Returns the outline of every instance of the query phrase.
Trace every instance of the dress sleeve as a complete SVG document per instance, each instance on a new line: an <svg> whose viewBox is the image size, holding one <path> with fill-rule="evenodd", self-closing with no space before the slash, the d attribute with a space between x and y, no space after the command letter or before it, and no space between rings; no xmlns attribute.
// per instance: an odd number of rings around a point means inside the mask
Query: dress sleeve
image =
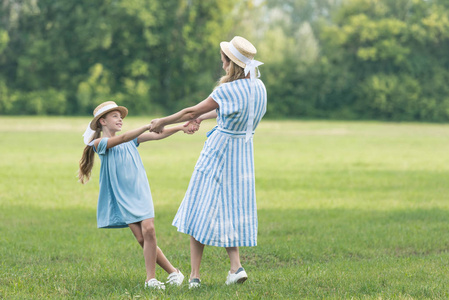
<svg viewBox="0 0 449 300"><path fill-rule="evenodd" d="M133 144L134 143L137 148L140 144L138 141L138 138L136 138L133 140Z"/></svg>
<svg viewBox="0 0 449 300"><path fill-rule="evenodd" d="M97 150L94 145L94 151L98 153L98 155L104 155L106 152L107 148L107 144L108 138L102 138L99 143L98 146Z"/></svg>
<svg viewBox="0 0 449 300"><path fill-rule="evenodd" d="M221 108L226 101L227 97L226 88L226 84L221 84L223 85L218 86L210 95L210 96Z"/></svg>

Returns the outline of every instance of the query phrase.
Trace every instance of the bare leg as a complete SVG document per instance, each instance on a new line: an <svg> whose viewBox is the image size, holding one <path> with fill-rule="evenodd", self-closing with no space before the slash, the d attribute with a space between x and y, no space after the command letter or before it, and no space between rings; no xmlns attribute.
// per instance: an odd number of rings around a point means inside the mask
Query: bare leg
<svg viewBox="0 0 449 300"><path fill-rule="evenodd" d="M147 219L142 221L141 223L143 239L144 239L143 250L144 257L145 261L145 265L147 273L147 281L155 277L155 273L157 254L157 247L156 234L154 226L154 219Z"/></svg>
<svg viewBox="0 0 449 300"><path fill-rule="evenodd" d="M227 247L226 250L230 259L230 263L231 267L230 271L231 273L235 273L240 267L242 267L240 262L239 249L238 247Z"/></svg>
<svg viewBox="0 0 449 300"><path fill-rule="evenodd" d="M157 264L161 267L169 274L173 273L179 271L175 268L173 266L165 256L162 251L158 246L157 249Z"/></svg>
<svg viewBox="0 0 449 300"><path fill-rule="evenodd" d="M177 271L171 264L165 256L162 251L158 246L157 249L157 257L156 261L158 265L159 265L169 274L174 272ZM144 239L142 231L142 222L138 222L138 223L129 224L129 227L133 233L141 247L144 248ZM154 224L153 222L153 226L154 228Z"/></svg>
<svg viewBox="0 0 449 300"><path fill-rule="evenodd" d="M200 274L199 271L204 248L204 244L202 244L196 240L191 236L190 239L191 262L191 270L190 279L195 278L200 278Z"/></svg>

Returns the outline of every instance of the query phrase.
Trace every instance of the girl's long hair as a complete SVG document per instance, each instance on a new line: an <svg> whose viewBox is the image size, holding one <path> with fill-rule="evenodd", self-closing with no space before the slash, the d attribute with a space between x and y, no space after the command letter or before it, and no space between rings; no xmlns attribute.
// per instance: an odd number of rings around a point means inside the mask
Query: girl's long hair
<svg viewBox="0 0 449 300"><path fill-rule="evenodd" d="M78 175L79 181L83 184L87 183L89 181L94 163L95 151L94 153L93 146L86 146L84 149L83 154L79 162L79 168ZM101 126L99 123L98 125L92 140L94 140L100 137L101 135Z"/></svg>
<svg viewBox="0 0 449 300"><path fill-rule="evenodd" d="M246 78L245 74L244 69L236 64L222 51L221 52L226 60L229 64L228 68L226 70L226 75L222 76L218 82L217 87L222 84L225 83L234 81L240 79L242 79Z"/></svg>

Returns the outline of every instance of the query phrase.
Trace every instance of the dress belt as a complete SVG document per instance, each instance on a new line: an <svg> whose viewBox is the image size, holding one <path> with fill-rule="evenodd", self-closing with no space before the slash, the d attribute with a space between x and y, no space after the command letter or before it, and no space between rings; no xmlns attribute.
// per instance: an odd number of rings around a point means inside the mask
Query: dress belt
<svg viewBox="0 0 449 300"><path fill-rule="evenodd" d="M235 131L224 129L220 127L217 124L212 130L207 133L207 137L208 137L216 130L217 130L223 133L231 135L236 137L240 137L245 138L246 134L246 131ZM256 133L253 130L252 134Z"/></svg>

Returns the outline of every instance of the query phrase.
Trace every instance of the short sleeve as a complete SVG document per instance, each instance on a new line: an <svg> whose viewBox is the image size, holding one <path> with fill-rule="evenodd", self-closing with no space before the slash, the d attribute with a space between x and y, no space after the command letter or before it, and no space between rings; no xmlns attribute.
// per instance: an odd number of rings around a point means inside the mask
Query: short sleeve
<svg viewBox="0 0 449 300"><path fill-rule="evenodd" d="M226 96L226 87L225 89L226 84L223 84L219 86L210 94L210 97L221 107L225 102L227 97Z"/></svg>
<svg viewBox="0 0 449 300"><path fill-rule="evenodd" d="M104 155L106 153L107 147L107 142L109 138L102 138L99 143L98 146L97 150L94 145L94 151L98 153L98 155Z"/></svg>
<svg viewBox="0 0 449 300"><path fill-rule="evenodd" d="M138 138L136 138L133 140L133 144L134 143L137 148L140 144L138 141Z"/></svg>

